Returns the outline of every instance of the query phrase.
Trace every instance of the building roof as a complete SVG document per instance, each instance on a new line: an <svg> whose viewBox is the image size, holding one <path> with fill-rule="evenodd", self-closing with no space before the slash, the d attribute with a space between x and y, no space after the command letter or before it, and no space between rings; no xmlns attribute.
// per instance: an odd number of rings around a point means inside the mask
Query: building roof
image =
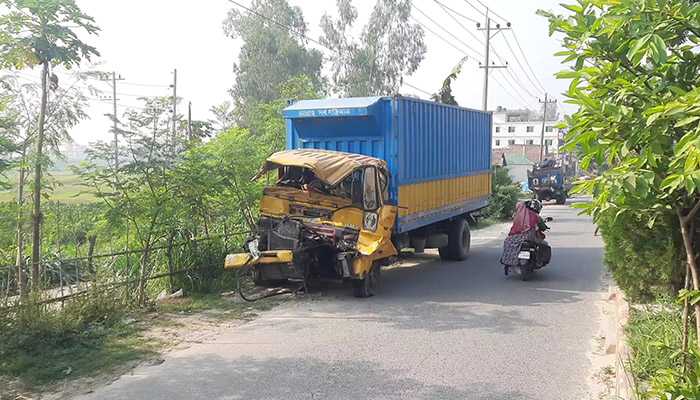
<svg viewBox="0 0 700 400"><path fill-rule="evenodd" d="M296 149L292 150L281 151L273 154L267 159L257 176L260 176L269 170L273 170L282 166L296 166L313 170L316 177L331 185L335 185L356 169L365 166L377 166L386 168L386 162L380 159L359 154L317 149Z"/></svg>
<svg viewBox="0 0 700 400"><path fill-rule="evenodd" d="M534 163L527 158L524 154L505 154L506 165L510 166L513 165L533 165Z"/></svg>
<svg viewBox="0 0 700 400"><path fill-rule="evenodd" d="M503 154L508 155L523 154L527 159L533 163L539 162L540 152L540 145L533 145L515 144L498 150L503 152ZM545 156L548 150L547 146L545 146Z"/></svg>
<svg viewBox="0 0 700 400"><path fill-rule="evenodd" d="M507 165L505 157L502 151L493 150L492 155L492 161L491 165L494 167L502 167Z"/></svg>

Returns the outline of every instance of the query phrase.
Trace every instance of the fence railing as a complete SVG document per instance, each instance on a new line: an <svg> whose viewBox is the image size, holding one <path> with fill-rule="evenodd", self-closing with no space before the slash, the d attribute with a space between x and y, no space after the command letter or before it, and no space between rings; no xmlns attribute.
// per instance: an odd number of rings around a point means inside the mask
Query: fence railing
<svg viewBox="0 0 700 400"><path fill-rule="evenodd" d="M29 281L33 264L25 263L0 267L0 306L16 306L21 299L22 293L30 290L40 291L43 303L63 302L96 290L101 291L121 289L127 301L137 300L142 305L146 302L148 293L161 290L173 291L176 285L205 286L223 273L224 256L242 242L242 237L250 232L235 232L221 235L201 237L175 242L176 234L170 237L169 243L156 245L140 249L132 249L114 252L67 258L57 258L39 261L40 282ZM178 282L176 278L188 277L184 283L182 279ZM22 282L17 277L26 277Z"/></svg>

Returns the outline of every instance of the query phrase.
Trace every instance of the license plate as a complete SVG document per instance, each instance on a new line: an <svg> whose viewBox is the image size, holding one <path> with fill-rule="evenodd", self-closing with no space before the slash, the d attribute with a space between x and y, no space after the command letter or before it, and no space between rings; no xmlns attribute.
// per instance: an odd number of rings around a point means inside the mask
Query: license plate
<svg viewBox="0 0 700 400"><path fill-rule="evenodd" d="M258 239L256 239L248 243L248 248L250 253L255 260L259 259L261 255L261 252L260 252L258 247L259 243Z"/></svg>
<svg viewBox="0 0 700 400"><path fill-rule="evenodd" d="M529 260L530 258L530 252L528 251L521 251L518 256L519 259L525 259Z"/></svg>

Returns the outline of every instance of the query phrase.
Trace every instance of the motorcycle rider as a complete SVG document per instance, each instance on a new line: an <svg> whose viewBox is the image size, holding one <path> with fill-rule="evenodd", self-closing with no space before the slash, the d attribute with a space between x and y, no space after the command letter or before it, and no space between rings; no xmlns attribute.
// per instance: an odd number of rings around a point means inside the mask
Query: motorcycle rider
<svg viewBox="0 0 700 400"><path fill-rule="evenodd" d="M504 266L504 271L507 276L509 270L521 274L518 257L523 241L543 241L544 235L541 233L548 228L544 221L539 215L542 208L542 203L538 200L531 200L526 202L518 202L516 205L516 212L513 224L509 233L508 237L504 240L503 255L501 262Z"/></svg>

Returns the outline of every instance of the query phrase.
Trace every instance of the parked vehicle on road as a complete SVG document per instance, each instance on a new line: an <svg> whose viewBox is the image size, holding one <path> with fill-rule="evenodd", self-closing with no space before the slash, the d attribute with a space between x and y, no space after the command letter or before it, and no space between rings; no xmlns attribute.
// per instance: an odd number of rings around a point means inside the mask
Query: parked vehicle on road
<svg viewBox="0 0 700 400"><path fill-rule="evenodd" d="M547 201L555 199L557 204L565 204L568 197L568 186L565 180L565 175L562 167L547 167L543 168L536 166L530 171L528 171L528 189L533 192L535 199L542 201Z"/></svg>
<svg viewBox="0 0 700 400"><path fill-rule="evenodd" d="M477 212L491 203L490 155L492 115L488 113L411 98L395 96L298 101L290 104L282 113L287 122L287 150L273 154L265 161L257 177L273 174L275 184L265 187L260 203L260 215L256 235L247 240L245 252L226 256L225 267L232 270L251 266L257 285L274 285L291 279L303 281L317 277L341 278L352 282L355 296L367 297L377 293L382 265L404 248L410 248L420 253L426 248L439 248L440 258L448 260L465 260L470 250L470 226L477 223Z"/></svg>

